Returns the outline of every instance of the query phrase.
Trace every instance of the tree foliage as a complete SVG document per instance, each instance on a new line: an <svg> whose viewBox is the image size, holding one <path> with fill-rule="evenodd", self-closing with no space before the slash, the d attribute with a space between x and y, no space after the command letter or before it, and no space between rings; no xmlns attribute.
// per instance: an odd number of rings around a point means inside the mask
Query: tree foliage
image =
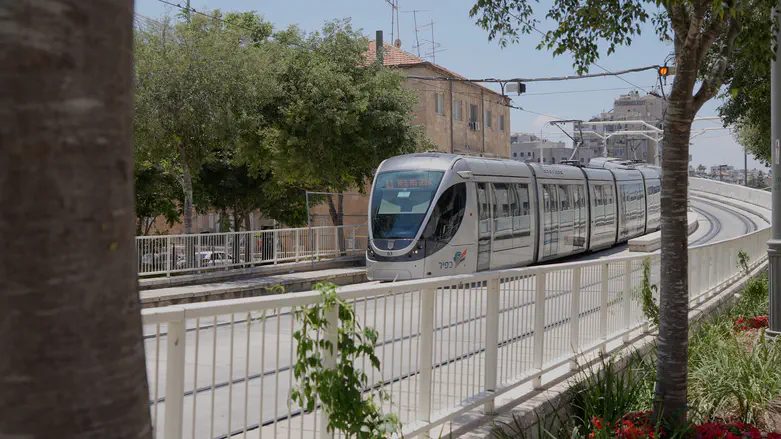
<svg viewBox="0 0 781 439"><path fill-rule="evenodd" d="M402 88L404 79L399 73L367 60L368 39L352 29L347 21L328 23L322 31L307 35L293 33L286 35L287 41L300 41L299 45L293 46L278 79L281 92L278 111L268 127L261 132L261 158L270 156L273 169L289 183L307 188L337 192L345 191L352 187L362 188L382 160L392 156L414 151L421 135L420 129L411 123L410 114L416 99L413 93ZM246 156L252 167L257 166L258 148L250 144Z"/></svg>
<svg viewBox="0 0 781 439"><path fill-rule="evenodd" d="M402 89L403 77L398 73L366 59L368 40L344 21L327 24L322 32L307 34L296 27L275 31L272 25L253 12L221 14L217 11L211 13L216 20L193 14L190 22L166 22L136 32L136 117L134 127L137 160L157 164L165 175L174 176L181 187L186 232L189 207L194 200L200 210L214 209L232 213L241 221L251 210L260 209L264 215L292 226L306 224L305 190L340 192L357 186L360 190L383 159L415 150L423 131L411 123L410 112L417 99L413 93Z"/></svg>
<svg viewBox="0 0 781 439"><path fill-rule="evenodd" d="M174 178L164 172L162 167L145 163L136 163L134 169L135 191L135 209L137 221L136 235L148 235L152 226L158 217L163 217L168 225L172 226L179 221L180 212L177 206L181 197L181 190Z"/></svg>
<svg viewBox="0 0 781 439"><path fill-rule="evenodd" d="M193 15L191 21L173 23L166 21L159 26L137 30L134 43L136 91L135 100L134 139L138 157L160 165L170 174L176 176L182 186L184 202L185 228L188 232L191 213L193 179L198 177L201 165L213 161L219 151L232 149L243 142L251 142L263 121L261 109L272 101L276 90L270 70L274 68L275 44L262 44L255 38L262 38L267 27L251 14L233 14L224 21ZM249 21L258 24L259 30L251 33L230 23L246 25Z"/></svg>

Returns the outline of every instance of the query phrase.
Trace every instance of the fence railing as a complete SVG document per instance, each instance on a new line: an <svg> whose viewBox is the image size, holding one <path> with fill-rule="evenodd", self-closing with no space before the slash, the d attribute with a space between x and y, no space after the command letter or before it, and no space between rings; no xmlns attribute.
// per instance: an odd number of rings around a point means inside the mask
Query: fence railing
<svg viewBox="0 0 781 439"><path fill-rule="evenodd" d="M463 413L482 406L490 412L498 396L526 383L539 388L544 373L575 362L581 356L595 350L605 352L630 340L631 333L645 329L647 322L642 312L641 292L644 260L650 263L650 283L659 284L660 254L653 254L531 267L386 284L356 285L339 289L338 296L352 306L361 324L375 328L380 333L375 349L382 365L378 371L365 362L355 364L368 375L367 395L382 388L390 397L382 402L384 411L396 414L403 423L404 436L438 435L440 426ZM278 437L327 438L327 420L319 409L307 412L290 400L297 346L293 334L302 327L292 311L320 303L320 292L308 292L149 309L143 311L150 389L150 408L157 437L174 438ZM711 296L743 277L736 256L741 249L749 255L751 268L764 262L770 229L766 228L746 235L689 249L690 300L694 304ZM332 311L330 326L339 325Z"/></svg>
<svg viewBox="0 0 781 439"><path fill-rule="evenodd" d="M220 233L209 233L182 235L136 236L139 277L199 272L235 268L245 268L259 265L318 260L326 258L363 253L367 246L366 225L351 225L347 226L331 226Z"/></svg>

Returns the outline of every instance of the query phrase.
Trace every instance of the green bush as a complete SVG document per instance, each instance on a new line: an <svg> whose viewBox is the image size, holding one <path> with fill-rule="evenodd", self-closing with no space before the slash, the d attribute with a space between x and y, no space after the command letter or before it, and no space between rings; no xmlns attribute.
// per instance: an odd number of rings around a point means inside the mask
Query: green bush
<svg viewBox="0 0 781 439"><path fill-rule="evenodd" d="M654 395L654 387L656 378L655 367L652 360L644 358L634 351L628 358L624 369L620 370L614 358L601 358L597 368L581 368L576 384L570 388L573 413L572 420L582 435L587 435L591 427L589 423L592 418L600 418L611 423L618 421L628 413L641 411L650 410Z"/></svg>
<svg viewBox="0 0 781 439"><path fill-rule="evenodd" d="M748 318L755 317L759 315L767 315L769 308L769 286L767 274L766 272L761 275L748 281L743 291L740 299L736 305L729 314L735 317L741 317Z"/></svg>

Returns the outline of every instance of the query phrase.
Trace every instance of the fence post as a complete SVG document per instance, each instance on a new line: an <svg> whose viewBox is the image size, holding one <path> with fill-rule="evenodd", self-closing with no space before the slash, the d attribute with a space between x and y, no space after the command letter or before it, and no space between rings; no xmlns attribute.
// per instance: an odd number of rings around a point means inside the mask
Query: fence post
<svg viewBox="0 0 781 439"><path fill-rule="evenodd" d="M499 329L500 299L500 281L497 277L496 279L490 279L487 284L486 334L485 345L485 386L486 392L495 392L497 388L498 360ZM492 399L484 405L484 412L491 415L494 411L494 400Z"/></svg>
<svg viewBox="0 0 781 439"><path fill-rule="evenodd" d="M352 239L351 254L355 255L354 254L356 253L356 232L357 228L355 227L354 226L351 232L351 241Z"/></svg>
<svg viewBox="0 0 781 439"><path fill-rule="evenodd" d="M172 253L171 244L171 236L167 236L166 239L166 277L170 277L172 268L170 267L175 263L175 259Z"/></svg>
<svg viewBox="0 0 781 439"><path fill-rule="evenodd" d="M196 268L200 268L201 266L201 237L200 235L196 235L196 247L195 264ZM200 270L198 270L198 273L200 273ZM194 268L192 267L187 267L190 268Z"/></svg>
<svg viewBox="0 0 781 439"><path fill-rule="evenodd" d="M624 286L623 297L622 299L624 307L624 319L623 323L625 331L626 331L622 338L623 343L628 344L630 339L631 317L632 275L632 261L628 259L625 263Z"/></svg>
<svg viewBox="0 0 781 439"><path fill-rule="evenodd" d="M535 276L535 285L536 289L535 300L534 333L533 338L533 368L540 372L543 364L544 348L545 312L545 296L546 284L545 286L546 277L546 273L537 273ZM534 376L532 383L534 389L538 389L542 387L542 374Z"/></svg>
<svg viewBox="0 0 781 439"><path fill-rule="evenodd" d="M299 262L300 254L299 246L300 242L300 238L298 229L293 229L294 231L295 237L294 241L295 251L295 262Z"/></svg>
<svg viewBox="0 0 781 439"><path fill-rule="evenodd" d="M177 439L182 437L184 390L185 360L185 321L181 320L168 323L166 362L165 408L164 431L163 438Z"/></svg>
<svg viewBox="0 0 781 439"><path fill-rule="evenodd" d="M690 273L690 280L689 289L692 295L699 296L699 271L698 267L699 257L699 249L694 249L689 251Z"/></svg>
<svg viewBox="0 0 781 439"><path fill-rule="evenodd" d="M432 383L433 367L435 306L436 298L436 289L427 288L421 291L421 323L419 352L420 366L417 421L427 423L431 421ZM422 437L429 437L429 431L425 431Z"/></svg>
<svg viewBox="0 0 781 439"><path fill-rule="evenodd" d="M609 283L609 264L602 264L601 288L600 301L600 338L603 342L600 346L600 350L604 355L607 351L606 341L607 337L608 309L608 295L609 291L608 287Z"/></svg>
<svg viewBox="0 0 781 439"><path fill-rule="evenodd" d="M315 241L315 260L319 261L320 259L320 250L319 252L320 244L320 230L319 228L315 228L315 235L314 233Z"/></svg>
<svg viewBox="0 0 781 439"><path fill-rule="evenodd" d="M278 264L278 231L276 230L272 230L272 236L273 258L273 264L276 265Z"/></svg>
<svg viewBox="0 0 781 439"><path fill-rule="evenodd" d="M338 257L340 256L339 251L339 226L335 226L334 229L334 257Z"/></svg>
<svg viewBox="0 0 781 439"><path fill-rule="evenodd" d="M577 370L578 366L576 359L580 348L579 335L580 305L581 267L577 267L572 270L571 291L570 327L570 340L572 345L573 353L572 361L570 361L570 370Z"/></svg>
<svg viewBox="0 0 781 439"><path fill-rule="evenodd" d="M322 353L323 363L323 367L332 369L336 367L338 335L338 324L339 326L338 315L339 308L336 303L331 310L327 311L325 315L326 323L326 329L323 335L324 340L331 342L333 350L324 349ZM332 435L328 432L328 428L329 421L328 416L323 409L320 424L320 430L319 439L331 439Z"/></svg>

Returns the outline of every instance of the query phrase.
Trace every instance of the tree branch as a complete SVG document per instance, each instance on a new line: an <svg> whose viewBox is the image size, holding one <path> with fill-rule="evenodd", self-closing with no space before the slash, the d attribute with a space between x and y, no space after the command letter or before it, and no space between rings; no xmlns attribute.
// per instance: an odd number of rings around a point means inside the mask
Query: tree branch
<svg viewBox="0 0 781 439"><path fill-rule="evenodd" d="M699 65L702 61L713 43L721 32L723 27L724 21L716 17L712 17L711 20L701 38L700 45L697 55L697 64Z"/></svg>
<svg viewBox="0 0 781 439"><path fill-rule="evenodd" d="M665 8L671 21L671 26L673 30L674 43L675 47L682 47L683 40L683 36L687 34L688 28L688 16L687 12L682 4L678 2L665 2Z"/></svg>
<svg viewBox="0 0 781 439"><path fill-rule="evenodd" d="M696 114L705 102L715 96L723 82L723 76L728 64L728 60L734 50L734 46L735 40L741 29L741 23L737 17L731 18L724 44L719 52L717 59L714 63L709 74L705 79L693 99L693 114Z"/></svg>

